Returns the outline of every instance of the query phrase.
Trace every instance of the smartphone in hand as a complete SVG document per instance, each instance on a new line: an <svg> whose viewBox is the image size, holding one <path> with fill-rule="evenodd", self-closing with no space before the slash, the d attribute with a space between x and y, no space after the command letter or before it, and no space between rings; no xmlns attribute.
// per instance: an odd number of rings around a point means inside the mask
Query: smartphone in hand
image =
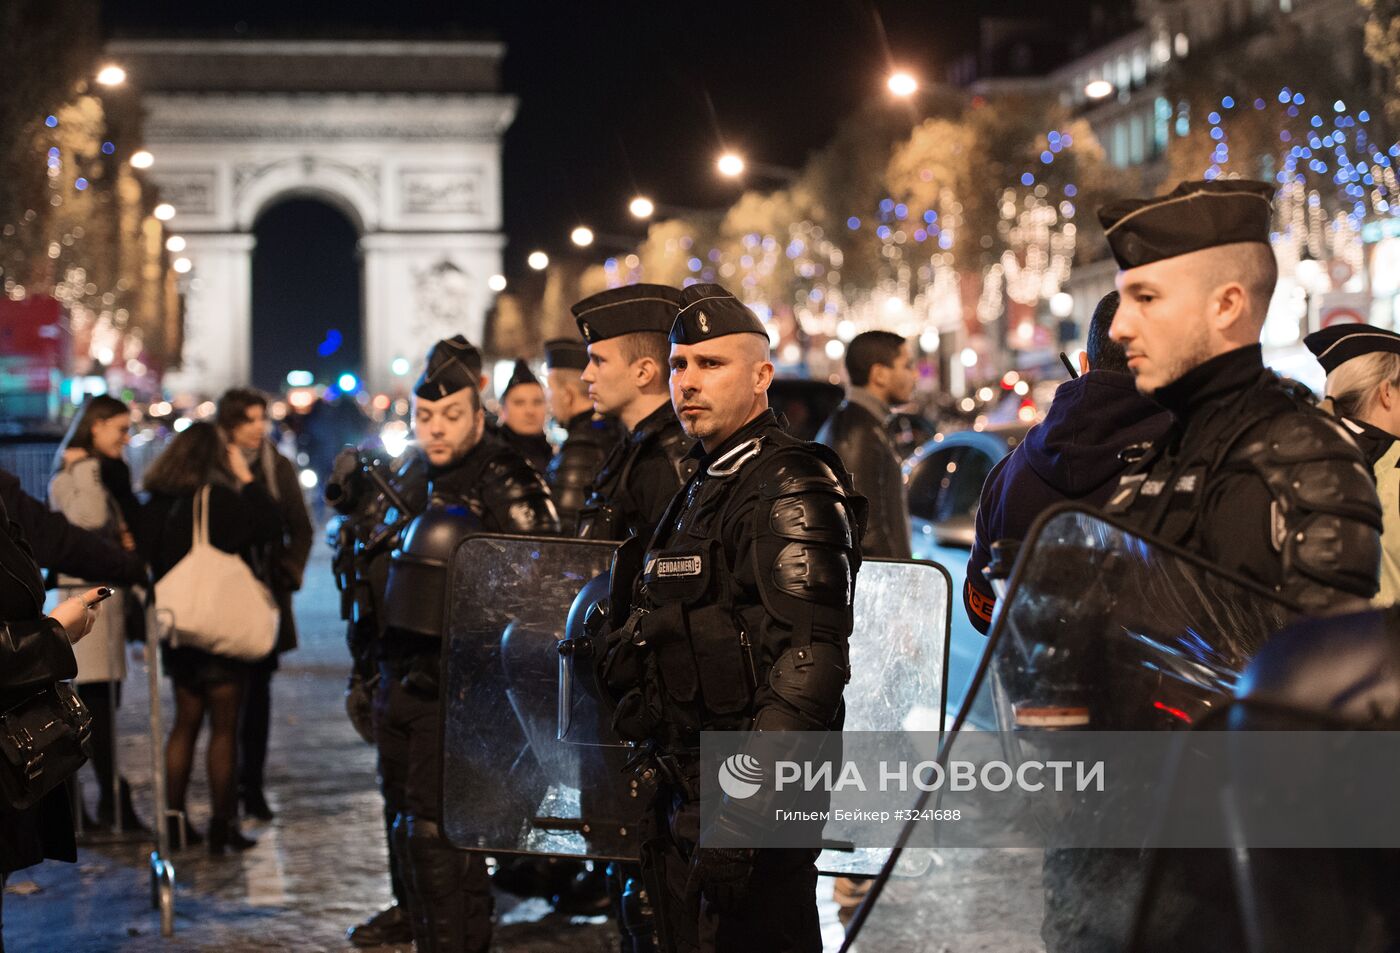
<svg viewBox="0 0 1400 953"><path fill-rule="evenodd" d="M111 587L102 586L94 589L92 598L85 601L86 608L92 608L109 598L114 594L115 590Z"/></svg>

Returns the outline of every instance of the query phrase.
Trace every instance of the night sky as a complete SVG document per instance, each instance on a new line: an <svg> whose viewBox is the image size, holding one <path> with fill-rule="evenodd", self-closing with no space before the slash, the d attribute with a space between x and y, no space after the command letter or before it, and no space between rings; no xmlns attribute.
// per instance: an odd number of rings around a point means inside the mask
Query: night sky
<svg viewBox="0 0 1400 953"><path fill-rule="evenodd" d="M525 272L524 257L535 248L599 260L608 253L601 243L585 253L571 248L567 233L582 222L601 235L640 239L645 229L626 212L628 198L640 191L662 206L723 208L737 198L740 187L717 176L712 166L721 143L744 152L752 162L794 167L829 140L841 119L863 108L893 108L882 85L892 63L931 81L940 78L953 59L976 48L978 15L1040 13L1052 8L1061 31L1080 23L1091 0L809 0L805 2L567 2L410 0L406 2L299 0L193 3L188 0L105 0L105 25L110 32L132 35L186 34L210 37L344 37L499 38L508 45L502 88L520 99L517 118L505 137L503 168L507 275L513 279ZM307 242L302 255L316 254L320 243ZM296 227L296 216L284 216L284 227ZM277 295L265 288L259 301Z"/></svg>

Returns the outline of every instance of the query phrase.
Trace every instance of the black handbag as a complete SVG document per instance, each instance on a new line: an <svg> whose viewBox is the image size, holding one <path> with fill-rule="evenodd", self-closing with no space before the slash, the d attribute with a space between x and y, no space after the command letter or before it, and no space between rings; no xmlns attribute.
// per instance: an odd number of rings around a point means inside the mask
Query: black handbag
<svg viewBox="0 0 1400 953"><path fill-rule="evenodd" d="M92 723L92 715L67 682L56 682L0 714L0 797L10 810L26 810L76 772L89 758Z"/></svg>

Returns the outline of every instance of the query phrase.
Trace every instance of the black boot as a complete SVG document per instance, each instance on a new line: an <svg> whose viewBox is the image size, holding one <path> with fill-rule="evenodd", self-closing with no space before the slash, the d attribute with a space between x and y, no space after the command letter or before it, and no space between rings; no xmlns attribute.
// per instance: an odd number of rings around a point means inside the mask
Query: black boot
<svg viewBox="0 0 1400 953"><path fill-rule="evenodd" d="M406 903L405 916L411 935L410 939L427 932L427 921L424 906L415 881L409 846L409 833L410 819L405 814L398 814L392 827L389 848L395 859L406 895Z"/></svg>
<svg viewBox="0 0 1400 953"><path fill-rule="evenodd" d="M258 789L246 789L243 793L241 798L244 815L263 822L270 822L276 815L268 803L262 790Z"/></svg>
<svg viewBox="0 0 1400 953"><path fill-rule="evenodd" d="M348 942L357 947L373 947L413 943L413 931L411 919L403 907L393 904L362 923L350 928L347 932Z"/></svg>
<svg viewBox="0 0 1400 953"><path fill-rule="evenodd" d="M243 835L235 819L214 817L210 821L208 836L208 851L211 856L222 856L227 848L236 851L246 850L256 845L256 841Z"/></svg>
<svg viewBox="0 0 1400 953"><path fill-rule="evenodd" d="M415 923L415 945L418 953L488 953L491 946L493 899L483 856L454 849L442 836L436 822L417 818L409 818L409 852L414 885L424 909L422 923Z"/></svg>
<svg viewBox="0 0 1400 953"><path fill-rule="evenodd" d="M166 820L171 852L178 851L186 847L196 846L204 843L204 839L188 820L183 813L176 814L172 813Z"/></svg>

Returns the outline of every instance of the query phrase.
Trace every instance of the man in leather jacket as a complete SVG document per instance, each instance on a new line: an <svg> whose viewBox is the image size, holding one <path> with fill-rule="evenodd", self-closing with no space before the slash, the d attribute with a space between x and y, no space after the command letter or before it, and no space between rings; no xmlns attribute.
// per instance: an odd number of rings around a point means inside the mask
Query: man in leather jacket
<svg viewBox="0 0 1400 953"><path fill-rule="evenodd" d="M772 373L765 330L753 313L717 284L698 284L685 289L671 335L671 397L682 427L699 442L692 452L699 468L669 506L650 541L626 621L610 633L600 680L614 705L614 725L621 736L643 745L648 755L642 776L660 778L641 858L666 949L680 951L819 951L822 946L816 908L816 851L702 848L698 809L698 749L701 730L840 730L864 506L835 452L788 435L767 405Z"/></svg>
<svg viewBox="0 0 1400 953"><path fill-rule="evenodd" d="M556 422L567 430L567 438L548 466L545 475L560 517L561 531L568 536L576 536L579 513L585 502L589 488L610 451L622 438L622 430L615 418L597 414L581 377L589 362L587 349L582 341L564 338L545 341L546 380L550 412Z"/></svg>
<svg viewBox="0 0 1400 953"><path fill-rule="evenodd" d="M867 557L909 559L912 555L907 497L899 458L886 427L891 405L903 404L912 397L916 376L906 343L899 335L884 331L866 331L851 340L844 359L851 384L847 396L817 434L816 441L836 451L852 475L857 491L869 501L869 514L865 536L861 541L862 554Z"/></svg>
<svg viewBox="0 0 1400 953"><path fill-rule="evenodd" d="M490 949L492 899L483 856L453 849L441 829L442 765L441 716L438 680L444 605L445 568L440 579L404 576L431 585L422 589L398 580L399 562L408 554L445 567L460 536L472 531L537 535L558 533L558 519L544 481L519 452L487 433L475 371L462 358L462 350L452 339L435 345L414 391L414 426L417 443L427 462L428 505L406 532L401 552L395 555L385 593L385 631L382 638L377 728L381 781L387 798L403 805L394 825L392 843L407 890L415 944L419 951L458 953ZM413 628L402 627L401 619L415 619ZM440 532L456 520L456 532Z"/></svg>
<svg viewBox="0 0 1400 953"><path fill-rule="evenodd" d="M1166 197L1120 202L1098 212L1120 269L1116 283L1122 299L1109 333L1124 347L1138 389L1174 414L1173 424L1122 477L1104 508L1144 532L1197 553L1225 569L1266 586L1310 615L1336 611L1370 598L1377 591L1382 520L1374 483L1357 447L1340 424L1263 366L1259 337L1278 274L1269 239L1273 187L1260 181L1222 180L1183 183Z"/></svg>
<svg viewBox="0 0 1400 953"><path fill-rule="evenodd" d="M579 538L622 541L632 535L647 540L669 501L693 471L686 457L693 443L678 424L667 393L667 364L670 349L667 339L681 296L675 288L650 284L635 284L602 292L577 303L571 308L588 348L589 362L581 377L597 412L616 416L627 430L627 437L613 447L601 467L578 519Z"/></svg>

